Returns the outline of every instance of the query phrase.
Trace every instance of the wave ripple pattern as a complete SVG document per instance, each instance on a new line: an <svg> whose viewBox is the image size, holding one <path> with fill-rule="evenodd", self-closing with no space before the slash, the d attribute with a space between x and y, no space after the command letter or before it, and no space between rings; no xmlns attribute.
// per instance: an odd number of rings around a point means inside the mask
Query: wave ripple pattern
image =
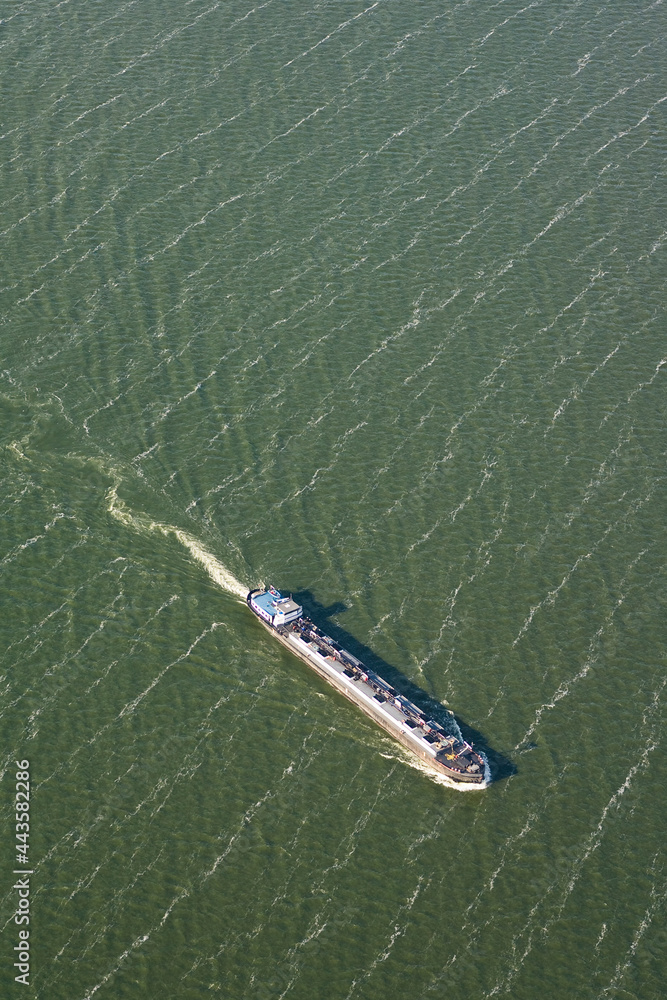
<svg viewBox="0 0 667 1000"><path fill-rule="evenodd" d="M209 0L88 3L83 0L12 0L0 13L4 119L0 131L0 492L2 872L12 871L14 761L31 761L30 996L52 1000L219 996L252 1000L428 1000L432 997L579 1000L659 1000L667 977L665 833L665 440L666 412L665 4L553 2ZM464 736L485 751L493 780L486 790L463 796L409 766L399 748L260 629L241 601L247 588L269 582L298 596L322 627L412 697L453 708ZM0 893L0 993L14 997L15 894L7 875Z"/></svg>

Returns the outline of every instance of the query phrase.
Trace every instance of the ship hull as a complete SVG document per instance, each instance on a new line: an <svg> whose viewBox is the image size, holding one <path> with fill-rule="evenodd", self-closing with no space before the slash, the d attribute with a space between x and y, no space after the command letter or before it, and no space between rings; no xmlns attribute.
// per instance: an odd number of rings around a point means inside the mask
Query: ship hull
<svg viewBox="0 0 667 1000"><path fill-rule="evenodd" d="M409 733L405 733L401 725L378 708L352 685L325 664L319 662L322 658L318 652L312 652L286 628L277 628L260 617L251 605L251 597L258 592L253 591L248 596L248 605L264 628L287 649L310 667L318 676L359 709L396 740L413 755L432 773L440 777L445 777L458 784L473 786L484 785L485 778L483 764L477 773L464 773L451 767L444 760L435 760L433 752L416 745L417 741Z"/></svg>

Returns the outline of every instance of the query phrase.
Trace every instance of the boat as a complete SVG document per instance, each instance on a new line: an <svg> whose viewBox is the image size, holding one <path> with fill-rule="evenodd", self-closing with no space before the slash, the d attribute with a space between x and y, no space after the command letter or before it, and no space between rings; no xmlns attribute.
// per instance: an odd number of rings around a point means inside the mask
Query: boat
<svg viewBox="0 0 667 1000"><path fill-rule="evenodd" d="M444 727L430 718L390 684L322 631L304 614L302 606L273 587L251 590L247 596L247 605L266 629L287 648L311 667L316 673L378 724L413 754L431 772L465 785L486 785L485 759L469 742L446 731Z"/></svg>

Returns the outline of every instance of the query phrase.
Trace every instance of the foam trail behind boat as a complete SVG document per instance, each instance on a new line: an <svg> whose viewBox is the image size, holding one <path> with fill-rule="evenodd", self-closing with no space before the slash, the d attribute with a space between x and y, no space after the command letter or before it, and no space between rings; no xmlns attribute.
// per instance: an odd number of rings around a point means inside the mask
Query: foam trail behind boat
<svg viewBox="0 0 667 1000"><path fill-rule="evenodd" d="M142 533L158 531L167 536L173 535L205 569L213 581L226 591L244 601L248 588L235 578L233 574L192 535L174 526L155 521L144 515L133 514L117 493L118 483L107 491L107 508L113 517L122 523Z"/></svg>
<svg viewBox="0 0 667 1000"><path fill-rule="evenodd" d="M166 528L164 533L173 533L176 537L190 552L193 557L204 566L209 575L221 588L245 601L248 590L223 564L203 547L195 537L179 529Z"/></svg>

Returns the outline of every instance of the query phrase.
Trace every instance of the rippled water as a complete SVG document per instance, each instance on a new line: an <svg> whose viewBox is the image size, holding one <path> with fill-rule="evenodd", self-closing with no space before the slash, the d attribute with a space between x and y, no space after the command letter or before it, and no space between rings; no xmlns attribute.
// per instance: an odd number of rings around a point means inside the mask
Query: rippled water
<svg viewBox="0 0 667 1000"><path fill-rule="evenodd" d="M665 326L665 4L554 2L225 2L17 0L2 7L3 126L0 131L1 683L3 859L1 980L5 994L71 1000L135 997L367 1000L418 998L661 998L667 973L665 830ZM452 706L464 733L486 750L495 778L488 790L462 795L409 766L401 749L261 630L241 600L260 581L295 592L316 620L408 694ZM31 771L31 986L14 984L13 761L28 758Z"/></svg>

